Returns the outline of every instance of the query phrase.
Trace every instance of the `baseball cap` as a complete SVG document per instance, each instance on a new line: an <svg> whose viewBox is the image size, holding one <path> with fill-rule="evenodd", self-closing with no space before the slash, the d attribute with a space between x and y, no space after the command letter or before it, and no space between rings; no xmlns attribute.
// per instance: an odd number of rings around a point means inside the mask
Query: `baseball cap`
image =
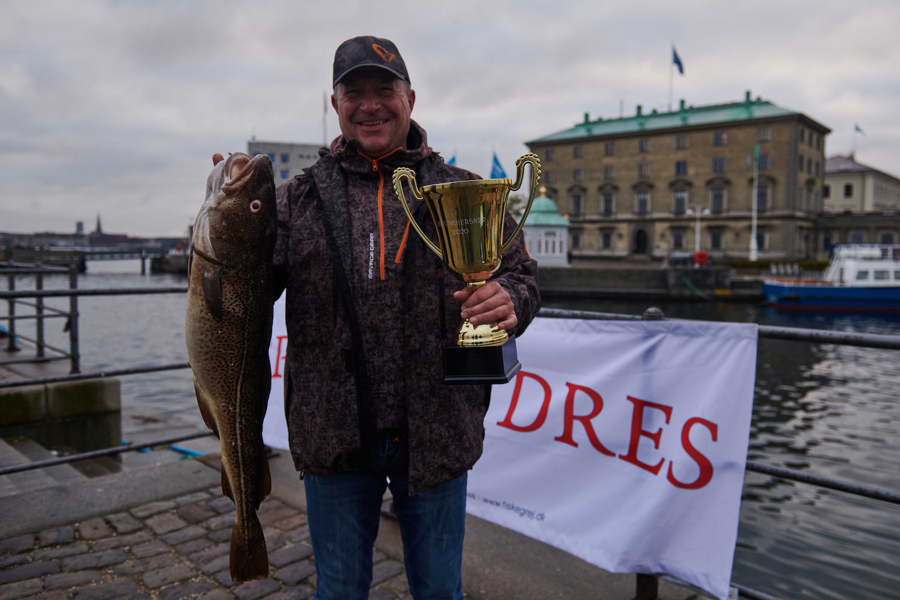
<svg viewBox="0 0 900 600"><path fill-rule="evenodd" d="M370 66L384 69L392 73L397 77L410 83L410 79L404 62L394 43L388 39L371 36L358 36L342 42L336 50L333 65L333 86L337 85L346 75L357 68Z"/></svg>

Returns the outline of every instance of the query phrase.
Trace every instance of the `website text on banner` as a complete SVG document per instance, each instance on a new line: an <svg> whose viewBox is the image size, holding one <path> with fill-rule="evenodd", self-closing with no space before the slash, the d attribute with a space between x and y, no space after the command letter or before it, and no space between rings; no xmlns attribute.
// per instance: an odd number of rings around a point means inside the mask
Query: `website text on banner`
<svg viewBox="0 0 900 600"><path fill-rule="evenodd" d="M537 319L518 343L523 370L509 384L494 387L486 424L485 452L469 477L468 512L545 542L612 572L667 573L725 599L728 594L749 436L757 347L757 325L676 321L631 322Z"/></svg>

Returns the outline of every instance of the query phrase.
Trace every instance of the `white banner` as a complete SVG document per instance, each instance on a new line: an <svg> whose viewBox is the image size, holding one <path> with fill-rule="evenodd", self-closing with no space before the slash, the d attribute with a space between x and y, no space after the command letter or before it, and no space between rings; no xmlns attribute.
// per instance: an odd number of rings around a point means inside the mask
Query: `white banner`
<svg viewBox="0 0 900 600"><path fill-rule="evenodd" d="M484 454L469 476L468 512L570 552L610 572L668 573L725 599L728 593L748 443L755 376L757 325L685 321L593 321L538 318L517 344L523 369L511 383L494 387L487 418Z"/></svg>
<svg viewBox="0 0 900 600"><path fill-rule="evenodd" d="M523 369L510 384L494 387L487 418L484 454L469 476L467 509L470 513L558 547L608 571L632 573L667 573L725 599L728 593L748 443L755 376L757 325L686 321L593 321L537 318L517 344ZM279 448L288 448L283 402L284 360L287 341L283 295L276 305L270 355L273 377L269 406L264 423L264 443Z"/></svg>

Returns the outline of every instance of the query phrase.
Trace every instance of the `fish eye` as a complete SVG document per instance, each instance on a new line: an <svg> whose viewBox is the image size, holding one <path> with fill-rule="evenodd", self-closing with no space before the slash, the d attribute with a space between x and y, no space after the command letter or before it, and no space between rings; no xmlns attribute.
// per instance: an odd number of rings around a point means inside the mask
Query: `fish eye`
<svg viewBox="0 0 900 600"><path fill-rule="evenodd" d="M258 213L262 208L262 203L260 200L256 199L256 200L251 201L249 205L250 211L253 213Z"/></svg>

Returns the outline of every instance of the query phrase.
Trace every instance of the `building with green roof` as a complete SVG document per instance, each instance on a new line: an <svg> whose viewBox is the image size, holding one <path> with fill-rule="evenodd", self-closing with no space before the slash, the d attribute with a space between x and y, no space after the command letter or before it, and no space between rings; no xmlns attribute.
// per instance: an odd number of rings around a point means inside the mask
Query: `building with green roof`
<svg viewBox="0 0 900 600"><path fill-rule="evenodd" d="M554 199L570 222L569 245L573 266L599 265L611 259L661 259L675 251L693 251L698 214L700 218L700 247L714 257L748 257L754 197L758 215L757 242L760 257L779 260L811 257L819 253L812 219L823 210L822 192L825 160L825 137L831 129L804 114L752 96L749 90L742 101L693 107L682 100L677 110L644 112L639 104L632 115L609 119L584 117L582 121L568 128L525 142L543 161L547 197Z"/></svg>
<svg viewBox="0 0 900 600"><path fill-rule="evenodd" d="M523 229L525 238L525 245L531 257L535 259L540 267L569 267L568 254L568 237L569 221L559 213L555 202L547 196L543 186L540 195L534 199Z"/></svg>

